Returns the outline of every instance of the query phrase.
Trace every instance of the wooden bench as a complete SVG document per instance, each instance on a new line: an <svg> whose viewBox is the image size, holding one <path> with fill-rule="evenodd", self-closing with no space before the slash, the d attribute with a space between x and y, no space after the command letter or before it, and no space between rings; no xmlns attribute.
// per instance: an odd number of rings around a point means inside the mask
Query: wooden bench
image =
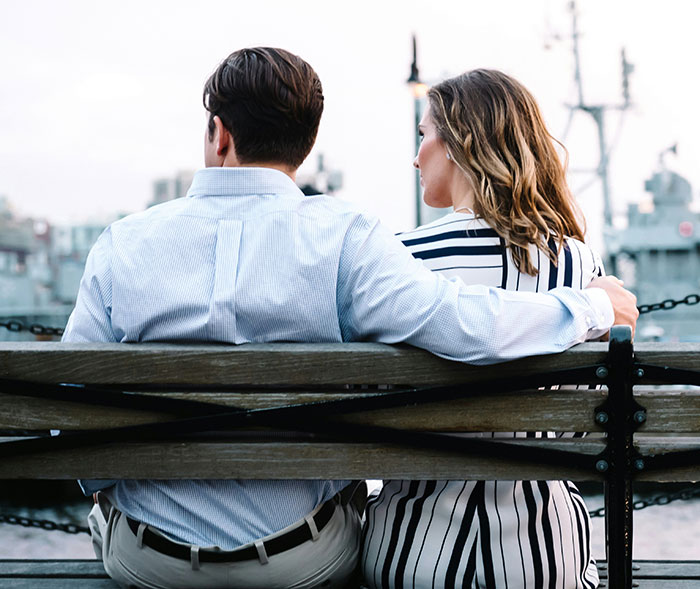
<svg viewBox="0 0 700 589"><path fill-rule="evenodd" d="M646 589L659 586L653 575L672 575L664 563L643 561L632 571L632 481L687 481L700 479L700 401L699 344L640 344L633 350L624 329L616 329L610 343L586 343L559 355L530 358L489 367L475 367L447 361L415 348L368 343L224 345L0 343L0 430L8 443L0 444L0 479L140 478L370 478L491 480L542 479L602 480L605 484L609 587L632 587L632 579ZM35 587L77 587L108 587L95 562L5 561L0 563L0 587L19 587L20 579L31 579ZM590 431L587 438L496 440L452 437L434 433L469 431ZM698 563L673 564L674 587L698 579ZM604 385L597 388L551 389L556 384ZM18 439L60 428L62 436Z"/></svg>

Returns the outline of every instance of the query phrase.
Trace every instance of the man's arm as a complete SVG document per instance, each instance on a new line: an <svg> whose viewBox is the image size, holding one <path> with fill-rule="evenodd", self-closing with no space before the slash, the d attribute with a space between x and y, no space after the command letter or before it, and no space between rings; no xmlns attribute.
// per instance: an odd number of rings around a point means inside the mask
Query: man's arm
<svg viewBox="0 0 700 589"><path fill-rule="evenodd" d="M62 338L62 342L114 342L119 340L112 331L111 316L112 296L111 251L111 235L110 228L106 228L89 253L80 286L75 307L70 317Z"/></svg>
<svg viewBox="0 0 700 589"><path fill-rule="evenodd" d="M520 357L558 352L587 339L600 336L611 327L616 313L631 320L628 295L623 296L609 278L594 285L599 287L581 291L568 288L557 288L546 294L508 291L480 286L466 286L460 281L452 281L428 270L390 233L378 223L360 217L348 232L339 271L338 290L339 321L344 340L366 340L390 343L405 342L428 350L445 358L476 364L488 364ZM619 308L614 310L608 291L613 295Z"/></svg>

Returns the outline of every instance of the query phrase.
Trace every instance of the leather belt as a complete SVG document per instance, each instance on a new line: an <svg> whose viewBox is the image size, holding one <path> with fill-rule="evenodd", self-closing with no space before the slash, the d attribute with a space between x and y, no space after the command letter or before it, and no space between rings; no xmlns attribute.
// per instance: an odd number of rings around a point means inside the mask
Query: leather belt
<svg viewBox="0 0 700 589"><path fill-rule="evenodd" d="M296 547L313 538L309 525L305 521L298 526L281 535L263 542L264 547L268 556L275 555ZM143 533L143 544L165 555L188 561L191 559L191 546L176 543L153 531L146 527ZM199 561L220 563L225 562L236 562L260 558L256 546L250 546L245 548L229 551L213 551L209 549L199 549ZM324 503L313 517L318 533L322 530L332 517L337 503L335 496ZM127 523L132 532L137 535L140 522L127 517Z"/></svg>

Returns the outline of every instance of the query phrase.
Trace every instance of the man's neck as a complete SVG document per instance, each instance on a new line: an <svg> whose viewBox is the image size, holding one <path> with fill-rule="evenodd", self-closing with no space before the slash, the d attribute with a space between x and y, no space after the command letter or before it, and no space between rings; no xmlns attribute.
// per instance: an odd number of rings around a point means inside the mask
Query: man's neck
<svg viewBox="0 0 700 589"><path fill-rule="evenodd" d="M280 163L258 162L240 163L242 162L229 163L225 160L221 167L229 167L233 168L240 167L248 167L265 168L277 170L285 174L290 177L296 183L296 178L297 168L293 168L285 164Z"/></svg>

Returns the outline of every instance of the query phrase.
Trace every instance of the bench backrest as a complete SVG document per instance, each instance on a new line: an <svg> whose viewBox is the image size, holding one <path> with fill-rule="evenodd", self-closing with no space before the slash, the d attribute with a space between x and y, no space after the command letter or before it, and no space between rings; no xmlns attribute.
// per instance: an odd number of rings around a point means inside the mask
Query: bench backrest
<svg viewBox="0 0 700 589"><path fill-rule="evenodd" d="M608 475L595 458L606 450L604 432L615 418L600 419L600 407L606 402L611 356L606 343L585 343L559 355L528 358L495 366L475 367L447 361L415 348L367 343L329 344L255 344L240 346L137 344L0 343L0 430L5 439L58 429L65 433L62 447L55 439L14 451L7 447L0 462L1 478L314 478L556 479L595 480ZM697 448L700 435L700 392L683 381L696 379L700 344L654 344L636 345L634 366L653 366L692 376L671 385L651 386L659 378L653 370L645 377L635 373L636 399L646 409L645 420L633 424L637 446L643 456L677 448ZM509 441L513 450L493 449L481 442L431 436L428 432L495 432L592 432L587 438L519 439ZM639 469L633 473L640 480L696 480L700 475L699 460L695 465L679 464L668 470ZM550 458L522 449L543 447L563 452ZM582 387L551 389L558 382L579 383ZM583 460L570 460L571 452L584 454Z"/></svg>

